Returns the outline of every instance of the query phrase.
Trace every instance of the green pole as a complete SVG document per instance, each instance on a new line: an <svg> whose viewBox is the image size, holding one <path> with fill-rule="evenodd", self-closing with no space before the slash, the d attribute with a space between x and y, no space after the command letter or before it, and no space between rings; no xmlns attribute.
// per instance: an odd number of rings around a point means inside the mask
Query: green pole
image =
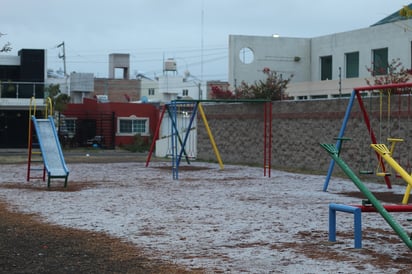
<svg viewBox="0 0 412 274"><path fill-rule="evenodd" d="M408 247L412 250L412 241L408 235L400 225L396 222L379 201L373 194L362 182L343 160L339 157L338 152L334 144L320 144L330 155L341 168L348 177L353 181L356 186L365 196L371 203L386 221L398 235Z"/></svg>

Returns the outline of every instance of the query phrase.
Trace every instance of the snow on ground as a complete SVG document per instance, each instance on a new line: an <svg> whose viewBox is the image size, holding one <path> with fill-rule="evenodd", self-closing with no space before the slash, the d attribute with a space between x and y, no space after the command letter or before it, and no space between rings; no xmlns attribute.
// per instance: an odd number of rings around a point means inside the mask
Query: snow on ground
<svg viewBox="0 0 412 274"><path fill-rule="evenodd" d="M273 170L270 178L264 177L262 168L226 165L223 171L215 164L197 162L191 163L195 168L179 171L179 180L173 180L170 165L166 162L154 162L146 169L143 163L86 164L70 164L69 188L74 185L81 186L77 191L47 191L45 182L25 182L26 165L0 165L0 199L7 201L13 209L21 212L38 214L46 221L64 226L108 233L134 243L154 256L191 267L201 267L213 272L248 273L395 273L412 267L410 260L402 263L410 253L409 249L401 242L378 214L366 214L362 215L364 236L369 228L374 232L363 239L363 249L353 249L353 215L341 213L337 217L338 228L337 243L328 243L328 203L359 204L361 199L337 194L344 191L357 191L355 185L349 180L335 178L331 180L328 193L322 191L325 176L295 174ZM393 257L393 264L376 266L376 254ZM385 186L371 183L367 185L371 190L388 191ZM405 186L394 185L393 193L403 193ZM52 189L62 182L52 180Z"/></svg>

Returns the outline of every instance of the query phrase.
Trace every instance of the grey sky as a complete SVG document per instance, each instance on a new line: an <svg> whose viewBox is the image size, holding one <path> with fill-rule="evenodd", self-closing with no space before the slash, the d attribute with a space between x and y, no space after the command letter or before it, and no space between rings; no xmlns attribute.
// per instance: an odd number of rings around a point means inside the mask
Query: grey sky
<svg viewBox="0 0 412 274"><path fill-rule="evenodd" d="M367 27L394 12L410 2L403 0L310 0L187 0L120 0L114 1L100 0L41 0L37 1L23 0L3 0L0 7L0 32L8 34L0 38L0 45L8 41L12 43L13 51L7 54L16 55L20 48L37 48L48 49L48 67L54 69L63 68L63 61L57 57L61 49L55 47L64 40L66 48L67 71L91 72L100 77L108 77L108 54L113 53L131 53L131 74L137 71L146 73L150 77L161 73L163 58L173 58L177 59L179 74L187 69L194 75L204 79L227 80L228 36L232 34L270 36L275 33L286 37L314 37Z"/></svg>

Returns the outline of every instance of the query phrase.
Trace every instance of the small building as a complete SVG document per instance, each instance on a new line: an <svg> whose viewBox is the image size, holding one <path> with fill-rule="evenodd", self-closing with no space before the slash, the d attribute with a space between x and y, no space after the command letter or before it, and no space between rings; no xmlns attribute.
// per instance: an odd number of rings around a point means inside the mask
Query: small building
<svg viewBox="0 0 412 274"><path fill-rule="evenodd" d="M68 104L60 120L60 137L63 146L74 147L83 147L96 145L102 148L107 148L112 149L120 146L133 144L135 136L140 135L149 142L152 136L155 131L159 117L159 107L155 104L119 102L100 102L96 99L91 99L85 98L82 104Z"/></svg>

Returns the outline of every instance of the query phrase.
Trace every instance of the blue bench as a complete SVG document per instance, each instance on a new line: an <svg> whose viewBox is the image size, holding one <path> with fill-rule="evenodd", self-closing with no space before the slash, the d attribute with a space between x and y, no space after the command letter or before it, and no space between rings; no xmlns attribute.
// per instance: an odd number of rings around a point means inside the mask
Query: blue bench
<svg viewBox="0 0 412 274"><path fill-rule="evenodd" d="M336 212L338 211L348 213L354 214L354 248L362 248L362 232L361 217L362 213L361 208L347 205L331 203L329 206L329 242L336 242Z"/></svg>

